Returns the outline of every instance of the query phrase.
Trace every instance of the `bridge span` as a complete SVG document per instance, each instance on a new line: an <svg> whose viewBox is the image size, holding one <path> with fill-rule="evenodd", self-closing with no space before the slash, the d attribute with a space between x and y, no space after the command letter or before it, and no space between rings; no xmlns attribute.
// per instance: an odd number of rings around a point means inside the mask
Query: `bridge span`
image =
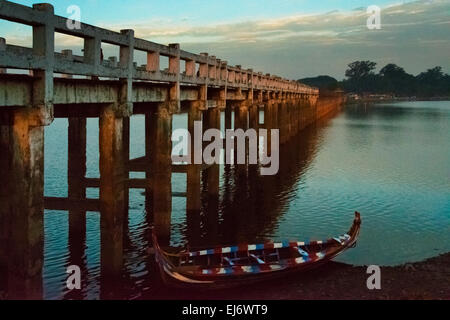
<svg viewBox="0 0 450 320"><path fill-rule="evenodd" d="M203 121L203 129L221 128L220 113L225 113L225 129L238 128L280 129L280 143L284 144L308 125L335 109L342 101L342 95L328 97L327 103L317 104L320 90L284 78L232 65L207 53L195 54L182 50L179 44L163 45L135 37L133 30L112 31L83 23L76 29L67 24L67 18L55 15L51 4L37 4L29 7L2 0L0 4L0 19L32 26L32 48L8 44L8 39L0 38L0 264L4 280L0 279L11 297L41 298L44 236L44 209L63 210L69 211L69 235L86 232L85 211L101 211L101 275L118 275L123 265L123 231L128 215L128 188L145 188L151 196L151 209L155 227L161 237L167 237L170 230L172 196L187 196L187 215L196 215L200 209L201 175L205 174L208 193L211 197L219 197L219 165L174 165L171 160L172 144L171 138L173 114L188 112L188 128L192 133L195 121ZM51 124L54 118L68 118L68 198L44 198L44 127ZM86 118L99 118L100 178L86 178ZM144 113L146 120L145 157L130 160L130 116ZM55 51L55 35L58 33L81 38L83 42L83 56L76 55L70 50ZM184 172L188 180L186 194L172 194L171 172ZM118 46L119 56L103 58L103 44ZM86 188L99 188L100 199L86 199ZM129 179L129 172L146 172L146 179ZM137 65L136 52L145 53L147 61L145 65ZM161 68L163 58L168 59L168 68ZM260 109L264 109L264 119L259 119Z"/></svg>

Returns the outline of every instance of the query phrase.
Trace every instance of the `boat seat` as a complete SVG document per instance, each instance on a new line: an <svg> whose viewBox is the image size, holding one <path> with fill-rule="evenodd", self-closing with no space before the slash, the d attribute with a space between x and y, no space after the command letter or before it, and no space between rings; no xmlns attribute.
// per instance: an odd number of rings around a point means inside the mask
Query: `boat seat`
<svg viewBox="0 0 450 320"><path fill-rule="evenodd" d="M223 260L229 264L231 266L235 265L234 264L233 259L227 258L229 257L223 257Z"/></svg>
<svg viewBox="0 0 450 320"><path fill-rule="evenodd" d="M253 258L260 264L265 264L265 261L264 261L258 257L253 254L248 255Z"/></svg>

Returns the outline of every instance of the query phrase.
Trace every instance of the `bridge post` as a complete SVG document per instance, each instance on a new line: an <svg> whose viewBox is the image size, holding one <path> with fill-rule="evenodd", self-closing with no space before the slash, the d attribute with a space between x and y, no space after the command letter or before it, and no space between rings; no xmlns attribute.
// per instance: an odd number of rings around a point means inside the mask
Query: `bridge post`
<svg viewBox="0 0 450 320"><path fill-rule="evenodd" d="M169 73L174 74L176 78L176 82L172 84L169 91L170 99L171 101L175 102L175 108L174 112L179 112L181 104L180 103L180 44L169 44L169 47L173 55L169 57Z"/></svg>
<svg viewBox="0 0 450 320"><path fill-rule="evenodd" d="M248 110L247 101L239 101L235 110L235 130L241 129L245 132L248 128ZM234 144L235 148L235 165L238 171L238 175L242 177L246 174L246 170L248 158L248 149L249 151L248 141L245 141L245 164L238 164L238 146L236 140Z"/></svg>
<svg viewBox="0 0 450 320"><path fill-rule="evenodd" d="M219 178L220 168L219 164L214 163L209 166L206 170L208 190L209 197L219 197ZM203 117L204 115L203 124L203 131L205 132L209 129L220 129L220 113L221 115L220 109L216 106L215 108L211 108L204 112Z"/></svg>
<svg viewBox="0 0 450 320"><path fill-rule="evenodd" d="M84 200L86 197L86 189L84 181L86 174L86 118L82 118L70 117L68 120L69 124L68 129L68 196L69 200ZM86 263L83 259L84 255L86 236L86 211L70 205L69 212L69 233L68 238L70 251L69 262L70 265L77 265L81 267Z"/></svg>
<svg viewBox="0 0 450 320"><path fill-rule="evenodd" d="M133 112L133 105L132 98L133 84L134 56L134 31L126 29L120 31L122 35L127 36L128 45L120 47L120 54L119 65L127 71L126 78L120 78L119 102L118 104L119 112L122 116L129 117ZM99 50L96 47L95 50ZM94 52L97 54L97 51Z"/></svg>
<svg viewBox="0 0 450 320"><path fill-rule="evenodd" d="M0 36L0 52L2 52L6 51L6 42L5 38L1 38ZM6 68L1 68L0 66L0 74L6 73Z"/></svg>
<svg viewBox="0 0 450 320"><path fill-rule="evenodd" d="M9 232L10 230L9 223L11 219L9 209L9 191L6 183L0 183L0 203L2 204L0 207L0 292L7 292L8 274L8 250ZM10 128L6 125L0 124L0 150L3 150L0 154L0 177L1 181L8 181L9 167L9 144Z"/></svg>
<svg viewBox="0 0 450 320"><path fill-rule="evenodd" d="M75 205L71 204L71 200L80 201L86 199L86 188L85 184L86 166L86 118L76 117L68 117L68 124L68 192L69 206L68 210L69 222L68 238L69 256L67 260L67 265L75 265L79 266L82 272L85 272L87 267L85 258L86 238L86 212ZM82 299L83 293L77 289L72 291L68 291L64 298L67 299ZM83 277L82 282L84 288L85 280Z"/></svg>
<svg viewBox="0 0 450 320"><path fill-rule="evenodd" d="M0 267L7 268L6 278L10 298L26 298L37 299L42 298L43 236L43 195L44 181L43 177L44 147L44 130L42 126L50 124L53 120L53 79L54 57L54 13L53 6L49 4L36 4L32 7L46 15L46 24L33 25L33 54L41 58L43 62L42 69L32 70L35 77L33 82L31 108L10 111L9 114L2 112L3 121L1 143L6 151L0 155L5 166L0 170L1 180L7 182L0 187L0 197L3 203L0 214L2 228L8 228L4 234L3 250L0 249ZM0 42L0 50L6 50L6 43L3 38ZM1 252L7 255L8 262L6 262Z"/></svg>
<svg viewBox="0 0 450 320"><path fill-rule="evenodd" d="M46 24L33 26L33 54L36 56L42 57L44 61L44 65L43 69L36 69L32 71L35 78L33 82L33 99L32 103L36 113L36 125L49 125L53 120L53 77L55 42L54 9L51 4L41 3L43 4L34 4L33 9L44 12L47 15Z"/></svg>
<svg viewBox="0 0 450 320"><path fill-rule="evenodd" d="M274 118L274 113L276 106L274 103L271 92L267 91L265 93L264 120L264 126L267 131L267 135L266 140L264 144L266 149L266 154L271 154L271 130L275 128L275 129L279 129L275 116Z"/></svg>
<svg viewBox="0 0 450 320"><path fill-rule="evenodd" d="M150 153L150 171L152 190L152 210L155 230L161 244L168 244L170 240L171 212L172 210L172 188L171 184L172 166L172 161L171 157L172 145L171 137L172 129L172 119L171 108L172 106L170 102L157 103L157 109L149 115L151 120L150 127L150 138L152 150Z"/></svg>
<svg viewBox="0 0 450 320"><path fill-rule="evenodd" d="M220 165L215 163L209 166L205 171L206 175L207 195L206 221L207 229L207 234L209 241L214 241L218 231L218 220L219 198L220 174ZM203 123L205 131L209 129L220 129L220 119L221 111L218 106L221 101L216 101L217 103L215 108L211 108L204 112L204 118ZM218 155L214 154L215 158Z"/></svg>
<svg viewBox="0 0 450 320"><path fill-rule="evenodd" d="M117 107L113 104L104 107L101 113L99 123L100 135L99 133L100 161L100 198L101 218L100 222L101 234L101 269L102 295L106 298L112 298L114 293L114 277L119 276L123 266L123 225L125 205L124 199L125 193L125 164L123 150L123 117L117 114Z"/></svg>
<svg viewBox="0 0 450 320"><path fill-rule="evenodd" d="M201 206L201 196L200 192L201 188L201 164L194 164L196 148L201 148L201 146L195 146L195 135L200 133L195 132L194 127L195 121L202 121L202 115L199 106L198 102L191 102L188 117L188 130L191 136L189 151L190 149L190 156L191 164L188 165L187 170L187 200L186 207L188 216L193 215L199 214Z"/></svg>
<svg viewBox="0 0 450 320"><path fill-rule="evenodd" d="M125 177L124 211L123 213L124 217L124 233L128 229L129 211L129 182L128 184L129 176L129 172L128 165L130 158L130 117L123 117L123 129L122 133L123 149L124 162L125 172Z"/></svg>
<svg viewBox="0 0 450 320"><path fill-rule="evenodd" d="M44 187L44 126L36 126L36 119L33 114L23 110L16 110L6 114L1 114L2 121L0 143L1 148L0 159L0 198L1 202L0 211L1 240L0 249L0 269L2 269L3 283L7 287L8 299L42 299L42 278L44 235L43 221L44 207L43 199Z"/></svg>

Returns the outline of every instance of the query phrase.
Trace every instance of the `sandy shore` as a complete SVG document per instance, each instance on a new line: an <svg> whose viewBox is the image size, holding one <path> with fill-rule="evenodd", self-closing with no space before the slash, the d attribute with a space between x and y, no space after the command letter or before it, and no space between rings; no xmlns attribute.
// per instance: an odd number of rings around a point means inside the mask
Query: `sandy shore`
<svg viewBox="0 0 450 320"><path fill-rule="evenodd" d="M161 292L159 299L230 299L271 300L328 299L450 299L450 253L449 253L421 262L392 267L381 267L381 290L367 290L366 281L370 275L366 274L367 267L356 267L340 263L332 262L322 268L300 275L292 276L274 281L231 290L204 292L196 292L180 290L165 293Z"/></svg>
<svg viewBox="0 0 450 320"><path fill-rule="evenodd" d="M439 299L450 300L450 252L421 262L413 263L392 267L381 267L381 290L367 290L366 281L370 275L366 274L367 267L357 267L336 262L332 262L321 268L313 271L276 280L228 290L196 291L185 289L172 289L161 286L159 290L153 291L151 295L144 294L142 299L208 300L306 300L317 299L321 300L362 299ZM0 301L2 298L4 293L0 292Z"/></svg>

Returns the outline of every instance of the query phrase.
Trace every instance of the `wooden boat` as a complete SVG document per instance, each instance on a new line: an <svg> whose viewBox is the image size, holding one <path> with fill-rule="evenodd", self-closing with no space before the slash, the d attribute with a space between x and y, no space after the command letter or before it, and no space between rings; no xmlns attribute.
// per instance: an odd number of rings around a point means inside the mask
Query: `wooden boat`
<svg viewBox="0 0 450 320"><path fill-rule="evenodd" d="M323 241L286 241L277 243L271 242L263 244L242 244L237 246L221 247L196 251L187 250L176 253L171 253L163 251L158 244L157 237L153 235L155 254L163 280L168 286L189 286L210 289L237 286L241 284L246 284L280 276L294 272L302 272L320 266L334 258L347 249L355 245L359 234L361 222L360 214L356 211L352 227L346 234Z"/></svg>

